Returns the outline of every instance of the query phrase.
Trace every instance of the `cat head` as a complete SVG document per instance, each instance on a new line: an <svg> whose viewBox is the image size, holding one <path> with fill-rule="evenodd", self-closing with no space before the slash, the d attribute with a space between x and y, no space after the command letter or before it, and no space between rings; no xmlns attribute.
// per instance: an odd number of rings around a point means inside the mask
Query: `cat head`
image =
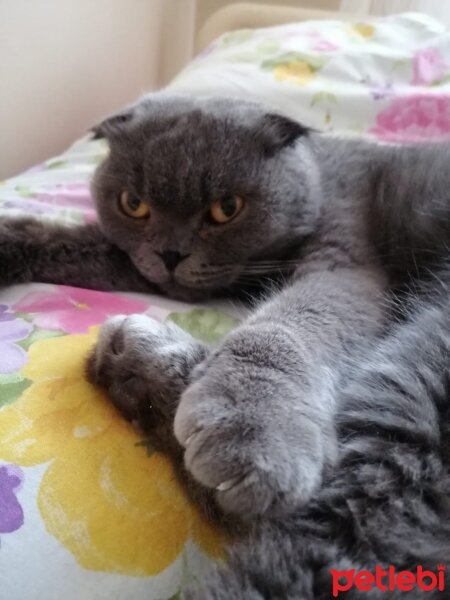
<svg viewBox="0 0 450 600"><path fill-rule="evenodd" d="M141 273L149 280L174 297L192 298L203 292L221 290L263 271L262 265L286 252L314 228L318 212L318 171L308 139L309 131L299 123L256 104L223 98L195 98L158 93L147 96L135 105L105 120L93 129L95 136L107 138L110 149L108 156L98 169L94 178L93 189L101 225L107 237L127 253Z"/></svg>

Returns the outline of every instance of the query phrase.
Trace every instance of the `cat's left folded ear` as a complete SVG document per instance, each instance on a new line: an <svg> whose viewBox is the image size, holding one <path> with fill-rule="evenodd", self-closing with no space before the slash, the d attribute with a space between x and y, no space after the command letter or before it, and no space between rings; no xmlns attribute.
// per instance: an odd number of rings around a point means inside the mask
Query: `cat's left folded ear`
<svg viewBox="0 0 450 600"><path fill-rule="evenodd" d="M135 112L134 108L129 108L117 113L116 113L105 119L93 127L89 130L94 134L92 139L96 140L105 138L109 140L123 135L127 128L127 127L132 120Z"/></svg>

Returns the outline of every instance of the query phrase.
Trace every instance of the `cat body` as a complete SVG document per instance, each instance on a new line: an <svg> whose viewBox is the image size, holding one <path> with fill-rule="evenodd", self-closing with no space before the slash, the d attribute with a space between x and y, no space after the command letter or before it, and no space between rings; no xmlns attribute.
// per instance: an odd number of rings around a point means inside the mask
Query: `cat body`
<svg viewBox="0 0 450 600"><path fill-rule="evenodd" d="M450 144L392 147L358 139L342 139L314 132L259 105L225 99L172 97L163 93L149 96L123 113L101 123L94 131L109 140L110 153L95 175L93 186L101 228L92 225L70 230L29 221L2 222L0 229L0 282L9 283L33 279L95 288L156 291L191 301L264 282L266 296L218 348L208 348L172 325L158 324L144 317L114 318L104 326L88 367L89 378L108 390L113 401L129 419L138 421L173 458L179 476L207 514L240 537L225 568L220 566L201 590L186 591L186 598L225 599L329 599L332 591L332 570L370 570L391 565L399 569L434 568L450 559L448 421L450 394L449 250L450 230ZM376 588L363 597L355 587L345 597L382 598ZM420 588L410 589L411 598L422 597ZM426 597L440 597L437 588Z"/></svg>

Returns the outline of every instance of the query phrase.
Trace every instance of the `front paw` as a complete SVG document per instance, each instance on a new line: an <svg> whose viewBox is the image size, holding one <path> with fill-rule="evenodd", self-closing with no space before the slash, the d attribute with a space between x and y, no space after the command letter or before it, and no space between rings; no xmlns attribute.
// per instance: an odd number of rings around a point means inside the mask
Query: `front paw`
<svg viewBox="0 0 450 600"><path fill-rule="evenodd" d="M112 401L125 417L144 430L149 430L155 425L155 421L165 420L170 427L181 394L187 385L191 369L207 355L207 347L173 323L157 321L144 315L132 316L116 316L108 320L101 328L97 344L87 362L87 376L90 381L106 389Z"/></svg>
<svg viewBox="0 0 450 600"><path fill-rule="evenodd" d="M255 342L250 335L231 334L222 348L201 366L201 376L183 393L175 418L175 435L185 450L185 465L198 482L216 490L216 499L223 509L244 518L250 518L267 513L280 514L288 512L308 501L320 483L324 466L334 447L333 437L325 425L322 410L316 407L320 401L287 364L293 360L272 354L269 348L255 354Z"/></svg>

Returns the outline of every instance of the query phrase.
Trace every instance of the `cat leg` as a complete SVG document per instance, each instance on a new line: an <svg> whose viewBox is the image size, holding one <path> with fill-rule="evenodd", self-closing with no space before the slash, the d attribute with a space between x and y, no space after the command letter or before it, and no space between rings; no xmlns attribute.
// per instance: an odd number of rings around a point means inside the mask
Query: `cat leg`
<svg viewBox="0 0 450 600"><path fill-rule="evenodd" d="M309 503L285 518L256 521L247 539L232 548L227 565L218 566L199 586L186 591L183 600L313 600L330 600L333 596L358 600L400 600L406 596L412 600L436 600L447 597L450 586L450 482L448 449L450 441L450 293L441 298L418 304L406 322L394 326L390 334L353 366L354 370L339 389L338 437L341 448L340 459ZM406 571L416 574L419 565L439 577L439 586L424 592L416 583L408 589L399 584L387 590L387 568L392 566L397 574ZM380 585L355 586L354 576L362 572L375 574L378 565ZM433 580L426 575L425 584Z"/></svg>
<svg viewBox="0 0 450 600"><path fill-rule="evenodd" d="M141 292L154 292L158 289L142 276L126 254L106 239L99 227L94 224L83 225L72 227L46 222L32 218L0 219L0 287L20 283L26 283L32 281L68 285L100 290L125 290Z"/></svg>
<svg viewBox="0 0 450 600"><path fill-rule="evenodd" d="M247 520L259 515L288 512L307 502L321 482L325 470L336 461L337 449L334 425L336 372L349 351L378 333L383 326L383 310L379 279L368 269L348 269L308 274L267 302L243 324L228 335L218 350L209 356L193 373L193 382L183 394L176 414L174 426L176 437L185 449L185 465L196 480L216 493L217 501L225 511Z"/></svg>

